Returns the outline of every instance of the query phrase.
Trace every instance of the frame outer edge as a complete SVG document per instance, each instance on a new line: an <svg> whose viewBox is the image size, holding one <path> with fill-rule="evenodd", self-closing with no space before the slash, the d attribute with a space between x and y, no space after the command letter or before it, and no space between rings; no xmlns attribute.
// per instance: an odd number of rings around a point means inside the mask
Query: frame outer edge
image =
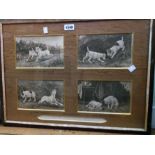
<svg viewBox="0 0 155 155"><path fill-rule="evenodd" d="M146 107L145 120L144 127L146 132L147 132L149 128L147 127L149 127L148 123L149 119L148 112L150 112L149 110L149 106L151 106L151 104L149 104L150 100L149 98L150 94L149 95L150 91L150 86L151 72L150 74L151 69L151 65L152 59L151 60L152 53L151 55L152 47L152 41L153 25L153 19L150 20L149 38L149 47L148 52L149 50L148 63L147 78L147 82L146 99ZM0 31L1 47L1 63L2 79L2 84L3 96L2 94L3 98L3 108L4 113L3 115L5 124L6 123L15 123L12 121L7 121L6 106L6 100L5 83L4 66L4 57L3 42L3 24L9 24L12 24L12 22L8 23L2 22L4 23L0 23ZM39 123L36 123L36 125L39 125ZM59 21L58 21L56 22L61 22ZM42 23L40 22L39 22L37 23ZM27 121L26 124L28 124ZM21 22L17 23L18 24ZM17 121L16 123L18 124ZM64 22L66 22L65 20ZM25 124L24 122L23 124ZM134 131L136 131L135 129Z"/></svg>
<svg viewBox="0 0 155 155"><path fill-rule="evenodd" d="M3 100L3 119L5 123L6 120L6 103L5 88L5 82L4 67L4 57L3 42L3 26L4 25L0 24L0 28L1 42L1 65L2 79L2 90L3 94L2 92L3 96L2 94Z"/></svg>
<svg viewBox="0 0 155 155"><path fill-rule="evenodd" d="M3 118L3 107L2 106L3 102L2 97L3 99L2 94L3 94L2 91L2 75L0 72L0 79L1 77L0 86L0 103L1 101L0 106L0 111L1 109L0 114L0 124ZM2 29L2 25L0 22L0 53L1 51L1 39ZM0 57L1 59L1 54ZM1 72L1 67L0 70Z"/></svg>
<svg viewBox="0 0 155 155"><path fill-rule="evenodd" d="M149 47L148 51L149 49L148 62L147 77L146 98L146 105L145 120L145 131L149 133L150 133L151 127L150 123L151 119L151 114L152 96L153 98L152 91L153 93L152 86L153 76L152 71L154 67L153 68L152 52L153 36L153 24L154 26L153 21L153 19L151 19L150 22L149 37L149 45L148 49Z"/></svg>

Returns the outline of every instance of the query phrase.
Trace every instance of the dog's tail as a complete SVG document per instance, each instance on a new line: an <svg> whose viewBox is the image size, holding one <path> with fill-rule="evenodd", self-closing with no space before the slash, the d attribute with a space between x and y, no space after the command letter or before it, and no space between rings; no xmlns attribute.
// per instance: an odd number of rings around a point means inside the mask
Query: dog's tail
<svg viewBox="0 0 155 155"><path fill-rule="evenodd" d="M121 39L123 42L124 40L123 35Z"/></svg>
<svg viewBox="0 0 155 155"><path fill-rule="evenodd" d="M89 52L89 49L87 45L87 52Z"/></svg>

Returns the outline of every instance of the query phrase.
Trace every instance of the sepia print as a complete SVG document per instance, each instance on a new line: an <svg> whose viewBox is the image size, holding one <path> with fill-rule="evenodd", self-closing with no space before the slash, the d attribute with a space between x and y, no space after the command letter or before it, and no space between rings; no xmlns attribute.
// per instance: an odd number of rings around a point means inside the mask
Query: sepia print
<svg viewBox="0 0 155 155"><path fill-rule="evenodd" d="M115 81L79 81L78 84L78 99L79 111L98 112L103 112L122 113L129 113L130 111L130 98L131 84L130 82L122 81L123 82Z"/></svg>
<svg viewBox="0 0 155 155"><path fill-rule="evenodd" d="M18 108L33 109L40 109L59 110L63 110L64 108L64 95L63 93L64 89L64 85L63 81L31 81L22 80L18 81Z"/></svg>
<svg viewBox="0 0 155 155"><path fill-rule="evenodd" d="M132 63L131 57L132 51L131 52L132 44L132 34L107 34L105 35L81 35L79 36L78 55L78 67L83 68L93 68L112 67L129 67Z"/></svg>
<svg viewBox="0 0 155 155"><path fill-rule="evenodd" d="M61 67L60 68L64 67L64 45L63 36L51 36L41 37L35 36L31 37L26 36L22 37L16 37L16 68L45 68L57 68Z"/></svg>

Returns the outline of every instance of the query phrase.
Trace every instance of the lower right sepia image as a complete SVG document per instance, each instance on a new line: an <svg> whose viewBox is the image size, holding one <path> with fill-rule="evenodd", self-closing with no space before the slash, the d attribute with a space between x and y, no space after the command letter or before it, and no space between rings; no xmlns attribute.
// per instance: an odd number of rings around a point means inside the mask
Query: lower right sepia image
<svg viewBox="0 0 155 155"><path fill-rule="evenodd" d="M78 97L79 111L98 112L118 113L130 113L130 106L131 106L130 102L131 86L131 82L127 81L83 81L79 81L78 84Z"/></svg>

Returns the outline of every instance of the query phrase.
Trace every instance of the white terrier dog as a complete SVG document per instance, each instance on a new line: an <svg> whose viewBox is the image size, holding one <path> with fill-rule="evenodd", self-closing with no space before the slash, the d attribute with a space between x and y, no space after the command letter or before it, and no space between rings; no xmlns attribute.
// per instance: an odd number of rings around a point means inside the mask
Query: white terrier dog
<svg viewBox="0 0 155 155"><path fill-rule="evenodd" d="M96 110L100 110L99 111L103 109L102 104L103 103L101 103L93 100L89 102L86 106L90 111Z"/></svg>
<svg viewBox="0 0 155 155"><path fill-rule="evenodd" d="M107 49L107 56L109 56L112 60L114 57L118 52L120 50L124 51L125 48L123 36L122 35L122 39L115 42L119 45L114 45L109 49Z"/></svg>
<svg viewBox="0 0 155 155"><path fill-rule="evenodd" d="M103 62L105 61L102 61L106 59L106 54L104 53L99 53L94 51L90 51L88 47L87 48L87 52L84 58L83 59L83 64L87 58L88 60L88 62L91 63L93 62L90 60L98 60L99 62ZM103 60L100 59L102 58Z"/></svg>
<svg viewBox="0 0 155 155"><path fill-rule="evenodd" d="M29 91L29 90L27 90L22 92L21 96L24 100L23 101L24 104L28 100L29 103L33 99L33 102L36 102L36 93L34 91ZM28 99L29 99L29 100Z"/></svg>
<svg viewBox="0 0 155 155"><path fill-rule="evenodd" d="M43 96L39 102L37 103L39 104L43 104L45 102L50 104L51 105L63 107L63 104L57 101L56 97L56 93L57 93L56 89L53 89L51 95L52 96Z"/></svg>
<svg viewBox="0 0 155 155"><path fill-rule="evenodd" d="M36 61L39 61L39 59L44 58L42 57L53 55L49 53L51 52L47 49L48 50L41 50L41 48L40 47L36 47L35 50L38 56L37 57Z"/></svg>
<svg viewBox="0 0 155 155"><path fill-rule="evenodd" d="M119 105L119 103L116 97L112 96L107 96L109 97L104 98L104 104L107 105L107 109L111 109L112 111L113 108L117 109Z"/></svg>
<svg viewBox="0 0 155 155"><path fill-rule="evenodd" d="M27 61L27 62L33 60L34 57L37 57L37 54L35 50L33 49L31 50L29 50L29 55Z"/></svg>

